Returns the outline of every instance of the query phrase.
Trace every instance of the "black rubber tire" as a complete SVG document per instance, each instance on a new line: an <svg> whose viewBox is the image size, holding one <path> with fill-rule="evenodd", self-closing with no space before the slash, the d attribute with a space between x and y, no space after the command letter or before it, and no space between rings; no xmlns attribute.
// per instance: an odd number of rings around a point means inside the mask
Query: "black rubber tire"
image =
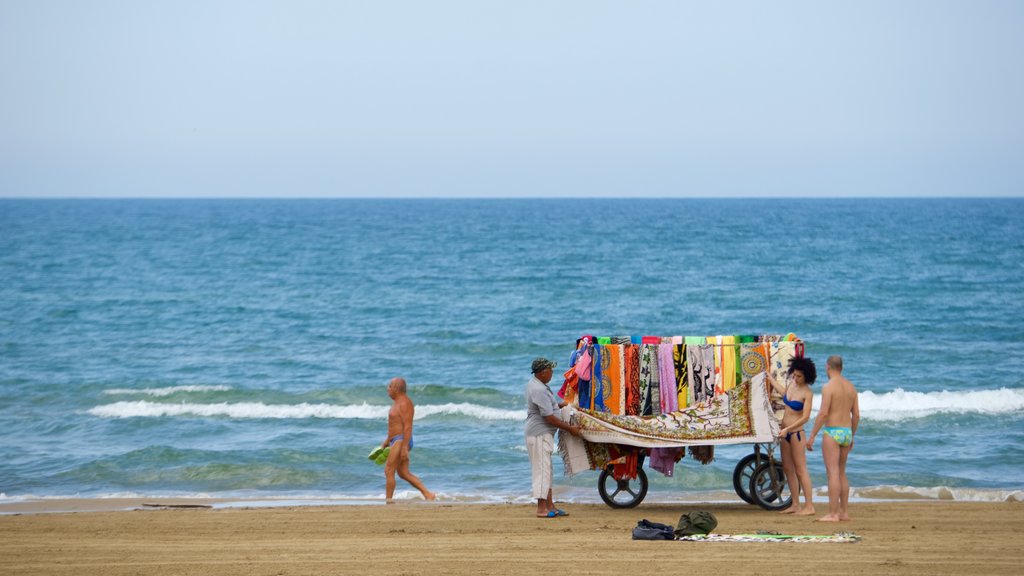
<svg viewBox="0 0 1024 576"><path fill-rule="evenodd" d="M648 477L642 468L637 468L637 479L619 481L615 480L609 469L602 470L598 480L598 491L603 501L610 507L619 509L632 508L640 504L646 496L648 489ZM627 500L615 498L624 493L632 497ZM633 484L638 485L635 490Z"/></svg>
<svg viewBox="0 0 1024 576"><path fill-rule="evenodd" d="M749 492L755 504L766 510L783 510L792 505L792 497L781 463L774 463L776 482L773 486L770 469L773 464L766 461L756 468L751 476L749 487Z"/></svg>
<svg viewBox="0 0 1024 576"><path fill-rule="evenodd" d="M754 504L754 501L749 492L750 480L756 467L760 463L767 462L767 456L763 454L751 453L740 460L734 470L732 479L735 492L742 500L749 504Z"/></svg>

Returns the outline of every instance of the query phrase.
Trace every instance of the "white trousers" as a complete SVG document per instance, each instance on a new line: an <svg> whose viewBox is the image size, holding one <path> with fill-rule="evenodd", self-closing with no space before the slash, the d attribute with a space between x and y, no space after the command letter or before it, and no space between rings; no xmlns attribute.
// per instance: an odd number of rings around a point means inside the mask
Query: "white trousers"
<svg viewBox="0 0 1024 576"><path fill-rule="evenodd" d="M538 436L526 436L526 444L531 466L532 478L532 495L534 499L546 499L552 487L553 474L552 469L552 456L554 445L554 437L551 433Z"/></svg>

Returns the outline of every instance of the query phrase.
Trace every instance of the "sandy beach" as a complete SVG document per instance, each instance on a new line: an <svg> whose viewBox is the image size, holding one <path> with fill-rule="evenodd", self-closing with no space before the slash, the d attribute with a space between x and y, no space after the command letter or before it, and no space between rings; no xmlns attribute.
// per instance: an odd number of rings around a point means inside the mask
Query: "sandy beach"
<svg viewBox="0 0 1024 576"><path fill-rule="evenodd" d="M153 574L272 575L327 574L537 574L557 572L618 575L648 572L667 567L717 574L1021 574L1024 548L1019 535L1024 528L1024 503L923 502L869 503L851 506L852 521L835 526L738 505L643 505L633 510L613 510L602 505L569 505L570 517L551 519L534 519L530 506L506 504L430 504L415 502L388 505L257 508L156 508L114 511L11 514L0 516L0 551L4 574L63 575ZM790 534L826 534L850 530L863 538L852 544L650 542L631 540L631 530L641 518L674 524L681 513L699 508L712 511L719 519L718 533L749 533L764 529ZM85 509L81 502L47 502L48 509ZM150 504L192 505L210 501L146 501ZM106 502L111 507L141 506L143 501Z"/></svg>

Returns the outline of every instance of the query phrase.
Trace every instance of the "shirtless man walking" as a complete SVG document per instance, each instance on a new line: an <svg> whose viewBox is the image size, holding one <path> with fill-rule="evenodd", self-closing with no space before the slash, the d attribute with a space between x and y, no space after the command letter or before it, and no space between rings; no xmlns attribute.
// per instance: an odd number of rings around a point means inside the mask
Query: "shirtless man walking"
<svg viewBox="0 0 1024 576"><path fill-rule="evenodd" d="M393 403L388 415L388 434L381 447L390 445L390 450L384 467L386 482L386 502L392 502L396 484L395 475L396 471L401 478L419 490L426 500L435 500L435 494L426 489L418 477L409 471L409 453L413 446L413 429L414 406L407 394L407 384L403 378L395 377L387 384L387 392Z"/></svg>
<svg viewBox="0 0 1024 576"><path fill-rule="evenodd" d="M842 375L843 364L841 356L833 355L827 359L826 369L829 380L822 389L821 405L812 431L806 445L808 450L813 450L813 445L819 429L823 430L822 452L828 479L829 512L818 520L829 522L850 520L848 512L849 485L846 473L847 458L853 448L854 438L859 422L859 408L857 392L853 384Z"/></svg>

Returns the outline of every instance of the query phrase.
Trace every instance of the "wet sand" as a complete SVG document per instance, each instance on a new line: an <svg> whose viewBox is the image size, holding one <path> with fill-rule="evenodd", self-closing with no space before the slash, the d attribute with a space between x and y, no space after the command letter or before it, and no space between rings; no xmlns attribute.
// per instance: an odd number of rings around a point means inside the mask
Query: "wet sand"
<svg viewBox="0 0 1024 576"><path fill-rule="evenodd" d="M116 510L150 504L182 506L217 504L208 500L151 500L49 501L22 510L42 513L23 514L5 505L0 521L0 573L7 575L151 575L450 574L654 574L658 573L751 574L1021 574L1024 569L1024 503L904 502L854 504L850 523L826 524L737 504L644 504L632 510L613 510L603 505L567 505L568 518L534 519L532 506L505 504L404 503L389 505L234 508L150 507L134 510ZM641 518L674 525L682 513L697 509L711 510L720 522L715 532L739 534L768 530L789 534L827 534L850 530L863 538L860 543L709 543L632 541L631 530ZM95 508L100 501L109 511L67 512Z"/></svg>

